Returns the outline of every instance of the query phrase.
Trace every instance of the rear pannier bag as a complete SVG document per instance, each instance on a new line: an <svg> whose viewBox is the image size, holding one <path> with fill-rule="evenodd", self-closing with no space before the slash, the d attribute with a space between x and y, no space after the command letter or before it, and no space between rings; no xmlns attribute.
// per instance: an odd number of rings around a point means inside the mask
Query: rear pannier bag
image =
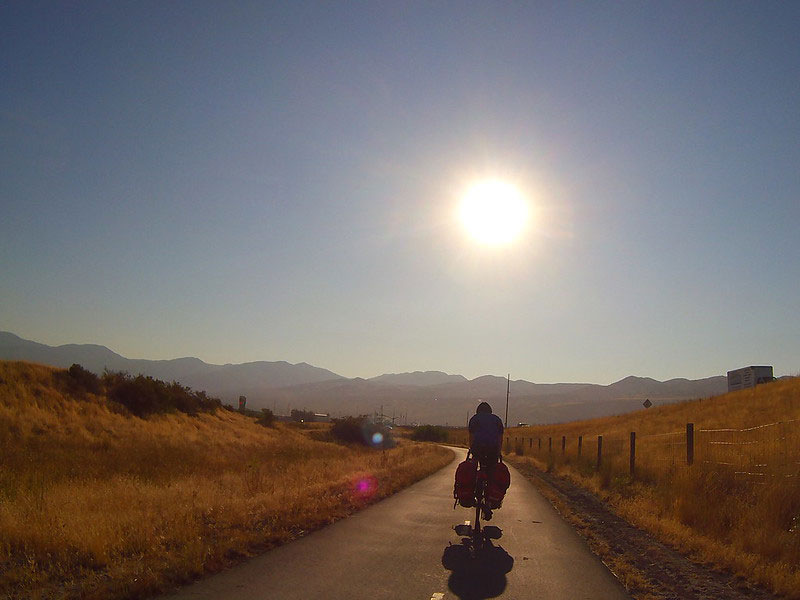
<svg viewBox="0 0 800 600"><path fill-rule="evenodd" d="M478 464L477 460L467 459L459 464L456 470L455 476L454 497L461 506L469 508L474 506L475 502L475 490Z"/></svg>
<svg viewBox="0 0 800 600"><path fill-rule="evenodd" d="M508 468L504 463L500 463L493 465L490 478L487 484L486 493L486 499L491 509L495 509L500 508L506 492L510 484L510 474Z"/></svg>

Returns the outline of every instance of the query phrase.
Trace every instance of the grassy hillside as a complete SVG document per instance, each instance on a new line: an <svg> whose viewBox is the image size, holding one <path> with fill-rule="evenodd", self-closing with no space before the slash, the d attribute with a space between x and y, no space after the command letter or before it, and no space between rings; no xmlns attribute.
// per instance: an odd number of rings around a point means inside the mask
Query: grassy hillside
<svg viewBox="0 0 800 600"><path fill-rule="evenodd" d="M642 435L679 430L688 422L693 422L699 428L745 428L758 424L800 418L800 379L791 378L777 381L771 384L698 400L689 401L641 410L623 415L550 426L517 428L508 430L512 436L525 436L558 430L575 434L607 434L617 432L626 433L634 430Z"/></svg>
<svg viewBox="0 0 800 600"><path fill-rule="evenodd" d="M698 560L713 562L792 598L800 598L800 394L800 379L790 379L712 398L654 408L620 416L548 426L509 429L507 449L513 462L523 469L534 467L556 473L595 491L629 521L658 535L661 539L692 554ZM688 465L687 422L694 426L694 464ZM630 432L636 432L634 476L630 471ZM597 464L598 440L603 435L601 465Z"/></svg>
<svg viewBox="0 0 800 600"><path fill-rule="evenodd" d="M13 599L32 598L141 598L225 566L246 555L261 551L346 515L361 506L396 491L449 462L451 453L435 446L405 443L384 452L311 439L310 432L285 426L262 427L243 415L220 409L190 414L175 412L139 418L98 390L92 391L69 385L63 370L20 362L0 362L0 597Z"/></svg>

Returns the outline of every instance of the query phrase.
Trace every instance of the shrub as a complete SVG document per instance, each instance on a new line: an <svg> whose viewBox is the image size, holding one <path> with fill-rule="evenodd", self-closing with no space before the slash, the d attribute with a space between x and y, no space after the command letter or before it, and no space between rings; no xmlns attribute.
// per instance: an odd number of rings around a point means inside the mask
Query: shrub
<svg viewBox="0 0 800 600"><path fill-rule="evenodd" d="M273 427L275 418L274 414L271 409L265 408L261 408L261 415L257 419L257 423L265 427Z"/></svg>
<svg viewBox="0 0 800 600"><path fill-rule="evenodd" d="M178 411L195 416L198 412L212 412L223 405L219 399L208 396L205 391L196 392L175 382L168 384L149 376L139 375L133 377L126 373L117 373L105 372L103 378L103 382L106 388L106 393L109 399L124 406L135 416L144 417L154 414Z"/></svg>
<svg viewBox="0 0 800 600"><path fill-rule="evenodd" d="M358 444L371 447L390 448L395 445L389 429L382 425L373 423L365 416L354 417L351 416L333 420L333 424L330 430L331 437L337 441L349 444Z"/></svg>
<svg viewBox="0 0 800 600"><path fill-rule="evenodd" d="M315 412L311 411L292 409L290 413L290 417L293 422L314 422Z"/></svg>
<svg viewBox="0 0 800 600"><path fill-rule="evenodd" d="M333 419L333 424L330 431L331 435L335 440L346 443L352 443L365 444L364 435L362 428L366 417L353 417L351 416L338 419Z"/></svg>
<svg viewBox="0 0 800 600"><path fill-rule="evenodd" d="M63 386L70 393L74 395L83 395L87 393L98 394L102 392L102 385L99 377L92 372L84 368L79 364L73 364L67 371L56 371L54 374L55 381Z"/></svg>
<svg viewBox="0 0 800 600"><path fill-rule="evenodd" d="M421 426L415 427L411 434L411 439L418 441L445 442L448 438L448 434L446 429L440 426L428 425L423 425Z"/></svg>

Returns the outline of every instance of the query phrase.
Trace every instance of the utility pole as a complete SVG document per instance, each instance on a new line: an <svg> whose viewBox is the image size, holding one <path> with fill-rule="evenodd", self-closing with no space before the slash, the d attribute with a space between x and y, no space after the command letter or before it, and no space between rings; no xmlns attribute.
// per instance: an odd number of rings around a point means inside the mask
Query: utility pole
<svg viewBox="0 0 800 600"><path fill-rule="evenodd" d="M505 415L505 427L507 430L508 426L508 408L509 404L510 386L510 373L508 374L507 385L506 410Z"/></svg>

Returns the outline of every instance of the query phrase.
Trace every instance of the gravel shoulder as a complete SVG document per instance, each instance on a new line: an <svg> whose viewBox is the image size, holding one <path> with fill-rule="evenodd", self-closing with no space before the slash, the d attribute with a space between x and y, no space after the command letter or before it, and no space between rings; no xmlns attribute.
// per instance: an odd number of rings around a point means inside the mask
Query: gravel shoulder
<svg viewBox="0 0 800 600"><path fill-rule="evenodd" d="M605 503L589 491L570 482L534 468L527 462L518 462L510 460L582 535L592 549L621 581L631 595L638 600L716 599L721 600L772 600L780 598L740 577L693 561L615 514Z"/></svg>

